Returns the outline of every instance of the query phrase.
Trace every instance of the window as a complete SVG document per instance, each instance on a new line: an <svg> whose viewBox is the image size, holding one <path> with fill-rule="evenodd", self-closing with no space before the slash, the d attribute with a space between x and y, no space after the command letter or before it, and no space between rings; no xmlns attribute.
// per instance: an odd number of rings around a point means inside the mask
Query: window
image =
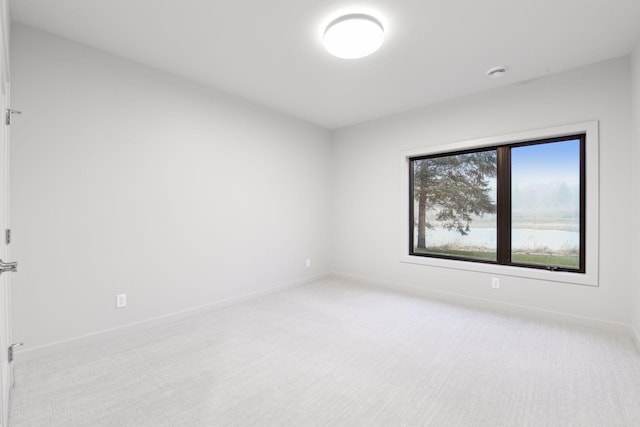
<svg viewBox="0 0 640 427"><path fill-rule="evenodd" d="M488 146L472 149L409 157L409 255L575 273L586 273L586 133L580 133L567 136Z"/></svg>

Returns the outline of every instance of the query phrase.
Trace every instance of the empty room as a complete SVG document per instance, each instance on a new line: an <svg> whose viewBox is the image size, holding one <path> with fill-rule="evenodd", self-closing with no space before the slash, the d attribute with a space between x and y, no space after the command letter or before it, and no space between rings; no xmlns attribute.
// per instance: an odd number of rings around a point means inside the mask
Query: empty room
<svg viewBox="0 0 640 427"><path fill-rule="evenodd" d="M0 102L0 427L322 426L541 427L640 427L640 2L636 0L441 1L221 0L0 0Z"/></svg>

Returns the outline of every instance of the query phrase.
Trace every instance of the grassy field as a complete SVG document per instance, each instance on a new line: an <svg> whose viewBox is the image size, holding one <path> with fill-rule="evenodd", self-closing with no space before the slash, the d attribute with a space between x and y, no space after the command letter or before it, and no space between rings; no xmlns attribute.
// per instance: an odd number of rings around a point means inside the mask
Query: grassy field
<svg viewBox="0 0 640 427"><path fill-rule="evenodd" d="M512 258L512 262L531 264L558 266L572 268L578 268L579 259L578 256L564 256L544 254L527 254L515 253ZM433 248L427 249L416 249L415 252L418 253L450 256L492 261L496 261L496 253L489 251L457 250Z"/></svg>
<svg viewBox="0 0 640 427"><path fill-rule="evenodd" d="M512 255L512 261L520 263L536 264L574 268L579 268L579 256L566 256L542 254L520 254L516 253Z"/></svg>
<svg viewBox="0 0 640 427"><path fill-rule="evenodd" d="M484 251L460 250L455 250L434 248L422 249L424 248L416 248L415 252L421 254L440 255L453 256L483 260L496 261L496 252Z"/></svg>

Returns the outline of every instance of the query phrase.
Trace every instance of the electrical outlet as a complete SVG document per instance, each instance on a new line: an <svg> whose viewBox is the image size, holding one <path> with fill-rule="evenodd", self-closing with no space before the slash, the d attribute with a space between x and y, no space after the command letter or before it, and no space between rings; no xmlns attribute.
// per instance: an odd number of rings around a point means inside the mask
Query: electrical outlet
<svg viewBox="0 0 640 427"><path fill-rule="evenodd" d="M118 294L116 297L116 308L123 308L127 306L127 294Z"/></svg>
<svg viewBox="0 0 640 427"><path fill-rule="evenodd" d="M500 287L500 280L501 279L493 277L492 280L491 284L492 288L497 289L501 288Z"/></svg>
<svg viewBox="0 0 640 427"><path fill-rule="evenodd" d="M311 259L307 259L306 262L306 266L307 268L311 267Z"/></svg>

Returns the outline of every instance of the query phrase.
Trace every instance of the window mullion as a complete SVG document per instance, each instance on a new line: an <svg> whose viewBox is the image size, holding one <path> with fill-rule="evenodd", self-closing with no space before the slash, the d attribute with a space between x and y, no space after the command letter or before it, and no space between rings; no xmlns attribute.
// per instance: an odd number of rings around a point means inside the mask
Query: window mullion
<svg viewBox="0 0 640 427"><path fill-rule="evenodd" d="M511 264L511 173L511 152L509 146L497 147L497 260L498 264Z"/></svg>

